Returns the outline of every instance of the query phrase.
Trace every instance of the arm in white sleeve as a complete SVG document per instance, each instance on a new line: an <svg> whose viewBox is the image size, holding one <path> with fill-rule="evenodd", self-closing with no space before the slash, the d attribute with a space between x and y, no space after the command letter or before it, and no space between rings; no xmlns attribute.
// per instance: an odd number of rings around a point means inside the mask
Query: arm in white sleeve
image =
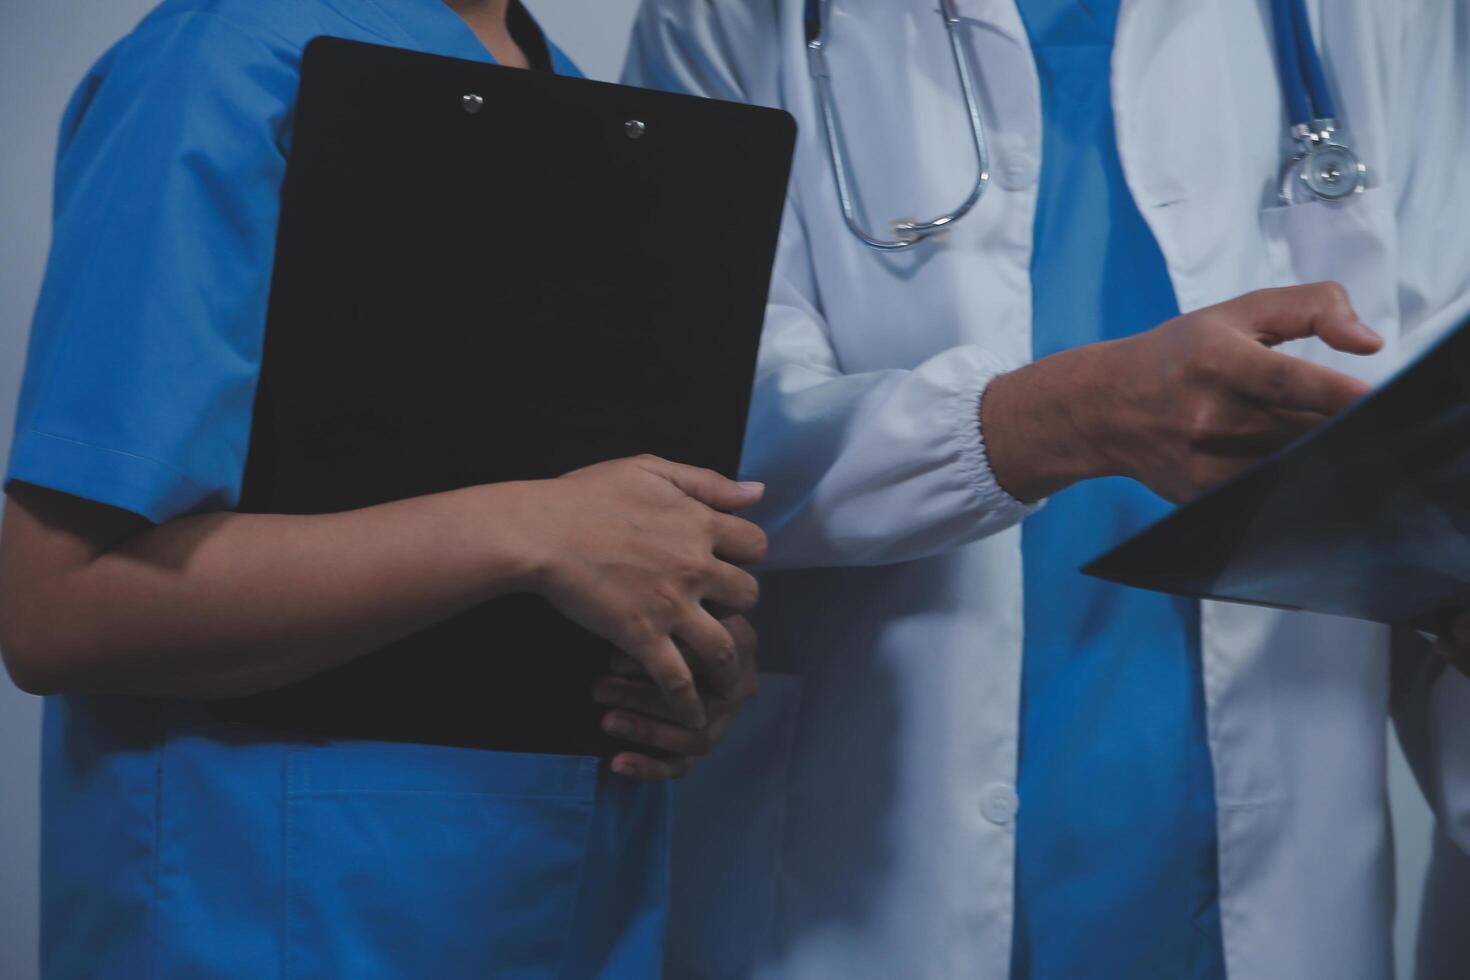
<svg viewBox="0 0 1470 980"><path fill-rule="evenodd" d="M981 346L965 345L945 350L913 368L846 373L840 365L820 303L800 201L794 190L784 219L761 346L744 458L746 475L769 484L765 500L753 516L771 535L769 568L888 564L920 558L1010 527L1032 510L1000 488L987 459L978 412L988 381L1011 367ZM772 13L756 3L712 3L707 0L645 0L636 26L625 81L737 101L769 101L750 94L752 72L777 72L778 31Z"/></svg>
<svg viewBox="0 0 1470 980"><path fill-rule="evenodd" d="M949 348L915 367L846 374L839 367L823 318L816 307L798 201L793 201L786 217L760 352L744 457L748 476L768 483L767 495L756 515L771 537L773 567L882 564L919 558L1011 526L1031 511L1000 488L989 464L982 436L979 405L988 382L1008 368L994 354L973 344Z"/></svg>

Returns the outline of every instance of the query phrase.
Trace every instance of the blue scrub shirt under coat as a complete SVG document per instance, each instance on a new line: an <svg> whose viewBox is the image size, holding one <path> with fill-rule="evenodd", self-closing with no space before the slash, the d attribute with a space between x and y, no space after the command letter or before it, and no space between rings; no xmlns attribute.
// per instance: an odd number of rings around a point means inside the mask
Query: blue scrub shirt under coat
<svg viewBox="0 0 1470 980"><path fill-rule="evenodd" d="M1198 603L1082 577L1077 569L1085 561L1168 511L1168 504L1136 481L1114 478L1084 482L1057 494L1022 526L1025 603L1013 980L1224 980L1217 894L1215 802L1201 675ZM1034 357L1136 334L1179 314L1164 259L1124 180L1115 140L1109 81L1119 0L1020 0L1041 83L1043 124L1042 170L1031 267Z"/></svg>

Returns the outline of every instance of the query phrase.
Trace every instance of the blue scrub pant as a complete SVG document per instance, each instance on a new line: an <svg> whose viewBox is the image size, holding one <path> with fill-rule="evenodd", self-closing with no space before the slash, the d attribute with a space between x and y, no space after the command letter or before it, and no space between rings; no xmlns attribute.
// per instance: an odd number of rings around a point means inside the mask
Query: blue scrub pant
<svg viewBox="0 0 1470 980"><path fill-rule="evenodd" d="M282 741L209 720L197 709L114 699L57 698L47 705L43 809L43 973L48 978L481 978L658 977L667 897L668 787L630 782L600 770L595 759L364 741Z"/></svg>

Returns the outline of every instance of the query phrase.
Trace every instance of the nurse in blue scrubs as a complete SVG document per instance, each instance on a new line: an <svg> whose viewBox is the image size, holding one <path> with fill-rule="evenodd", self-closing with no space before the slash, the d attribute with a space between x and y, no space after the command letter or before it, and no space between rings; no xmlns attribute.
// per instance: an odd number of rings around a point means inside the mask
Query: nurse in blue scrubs
<svg viewBox="0 0 1470 980"><path fill-rule="evenodd" d="M63 122L56 186L54 244L33 331L12 456L0 564L0 644L16 683L49 698L44 733L43 960L46 977L168 977L651 977L659 975L666 879L667 784L715 741L752 684L751 634L740 614L754 603L755 581L740 567L762 556L764 536L733 513L758 501L762 488L657 459L618 460L549 481L479 487L340 514L297 517L236 514L301 53L310 38L326 35L564 73L576 71L514 1L471 0L168 0L105 56L82 83ZM620 646L652 682L607 677L597 687L608 730L630 741L605 769L595 759L365 741L295 740L213 721L201 702L272 689L319 673L502 593L530 591Z"/></svg>

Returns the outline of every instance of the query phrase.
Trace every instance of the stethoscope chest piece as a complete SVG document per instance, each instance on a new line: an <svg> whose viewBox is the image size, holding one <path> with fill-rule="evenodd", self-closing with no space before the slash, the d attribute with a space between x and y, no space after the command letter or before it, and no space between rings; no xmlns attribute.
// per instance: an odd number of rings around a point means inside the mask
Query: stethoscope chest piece
<svg viewBox="0 0 1470 980"><path fill-rule="evenodd" d="M1342 202L1367 189L1369 171L1360 158L1338 137L1337 113L1322 58L1315 45L1305 0L1272 0L1273 31L1290 132L1301 148L1282 168L1279 189L1280 202L1287 205L1314 202Z"/></svg>
<svg viewBox="0 0 1470 980"><path fill-rule="evenodd" d="M1349 147L1335 140L1335 125L1331 119L1314 122L1309 132L1307 127L1297 127L1294 132L1304 145L1303 150L1288 160L1283 170L1280 187L1280 198L1285 205L1314 200L1331 203L1343 201L1366 190L1368 180L1367 167Z"/></svg>

